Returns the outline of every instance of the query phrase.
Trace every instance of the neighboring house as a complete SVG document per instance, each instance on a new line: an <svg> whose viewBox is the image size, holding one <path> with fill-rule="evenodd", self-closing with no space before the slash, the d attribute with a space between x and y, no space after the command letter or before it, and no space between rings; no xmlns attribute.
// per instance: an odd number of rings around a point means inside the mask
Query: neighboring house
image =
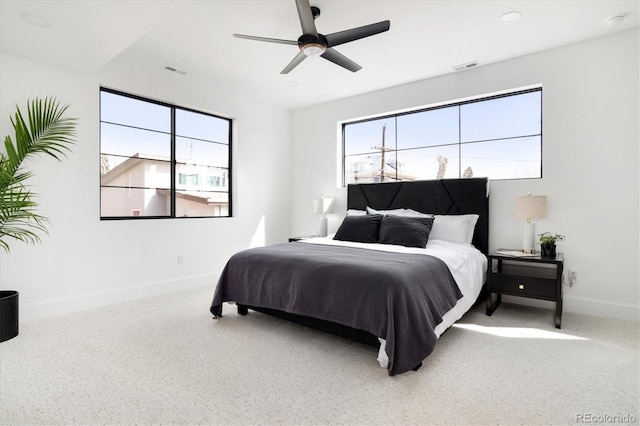
<svg viewBox="0 0 640 426"><path fill-rule="evenodd" d="M137 153L112 168L104 167L108 162L103 161L103 167L101 177L101 209L103 216L163 216L170 210L171 191L165 183L170 181L170 164L168 158L161 158ZM178 161L176 169L176 217L215 216L227 216L229 205L228 199L229 183L228 168L224 167L215 168L190 164L184 161ZM121 188L128 188L130 191L123 192Z"/></svg>

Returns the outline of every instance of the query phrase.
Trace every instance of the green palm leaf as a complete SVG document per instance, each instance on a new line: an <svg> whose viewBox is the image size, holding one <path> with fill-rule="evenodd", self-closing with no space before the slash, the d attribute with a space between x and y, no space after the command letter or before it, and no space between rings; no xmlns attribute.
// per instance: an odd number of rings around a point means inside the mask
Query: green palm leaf
<svg viewBox="0 0 640 426"><path fill-rule="evenodd" d="M28 243L40 242L39 232L47 233L47 219L36 212L37 204L33 199L35 194L25 186L25 181L32 176L33 172L22 169L27 158L43 154L51 156L57 160L62 160L70 151L69 145L74 144L76 119L63 116L69 106L60 106L56 98L46 98L42 100L37 98L32 101L27 101L27 120L25 121L19 107L11 120L15 136L15 142L9 135L4 138L5 153L0 153L0 248L9 251L8 238Z"/></svg>

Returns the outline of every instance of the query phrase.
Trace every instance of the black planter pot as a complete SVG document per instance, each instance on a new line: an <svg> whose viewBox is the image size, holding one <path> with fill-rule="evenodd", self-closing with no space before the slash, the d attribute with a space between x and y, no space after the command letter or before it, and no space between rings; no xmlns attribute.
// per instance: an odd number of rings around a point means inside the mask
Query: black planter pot
<svg viewBox="0 0 640 426"><path fill-rule="evenodd" d="M17 291L7 290L2 290L0 293L0 342L4 342L17 336L19 331L18 323L19 317L19 294Z"/></svg>
<svg viewBox="0 0 640 426"><path fill-rule="evenodd" d="M555 258L556 256L556 245L554 244L545 244L541 245L541 257L546 258Z"/></svg>

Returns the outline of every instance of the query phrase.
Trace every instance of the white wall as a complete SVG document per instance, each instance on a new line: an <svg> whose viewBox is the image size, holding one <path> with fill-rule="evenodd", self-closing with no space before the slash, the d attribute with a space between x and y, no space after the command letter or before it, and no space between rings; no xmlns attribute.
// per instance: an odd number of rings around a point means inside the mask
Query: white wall
<svg viewBox="0 0 640 426"><path fill-rule="evenodd" d="M289 168L290 113L247 97L161 70L142 69L123 63L108 64L98 75L82 76L28 62L3 54L0 58L0 135L14 135L9 119L18 104L25 113L25 100L52 95L71 106L67 115L79 118L77 142L70 157L61 163L45 157L32 164L35 176L31 183L38 194L39 212L51 220L50 235L39 245L11 244L11 254L0 253L0 288L20 291L21 319L26 320L69 312L195 286L210 284L213 293L218 275L229 257L238 250L251 246L285 241L289 233L289 211L285 206L290 204ZM234 119L233 156L233 218L126 221L99 221L99 89L101 85L187 107L228 116ZM177 254L184 256L184 265L177 265ZM206 311L209 301L203 301L202 310Z"/></svg>
<svg viewBox="0 0 640 426"><path fill-rule="evenodd" d="M454 100L537 84L543 84L543 179L498 181L491 182L490 215L490 247L519 247L522 225L512 214L514 196L528 194L547 194L549 203L548 218L536 220L538 233L546 231L567 235L567 240L559 244L559 250L565 253L565 267L579 270L579 282L572 288L564 287L564 311L639 321L639 216L639 36L638 29L497 63L299 110L292 112L292 235L304 235L316 232L318 219L311 211L312 198L323 196L335 197L337 213L330 217L329 231L335 231L346 208L346 189L338 187L340 151L337 122L382 113ZM530 299L510 298L515 303L534 303Z"/></svg>
<svg viewBox="0 0 640 426"><path fill-rule="evenodd" d="M112 63L96 75L79 75L0 55L0 136L12 134L9 118L18 103L23 109L27 99L52 95L71 106L69 114L79 118L78 143L63 164L44 157L32 165L37 174L31 182L39 193L40 213L51 219L51 232L40 245L12 244L11 254L0 253L0 288L21 291L21 319L27 320L200 285L215 285L217 276L230 255L246 247L285 241L287 236L316 233L319 218L312 213L312 199L321 196L335 196L337 213L330 217L329 229L335 231L346 207L346 191L338 186L340 152L337 121L479 95L541 83L544 89L544 178L539 180L497 181L491 184L491 247L518 246L522 224L511 215L513 197L529 192L549 195L549 216L536 222L538 232L549 231L568 235L559 247L566 255L566 267L579 270L579 283L572 288L565 287L565 311L639 320L639 179L638 34L635 30L494 64L300 110L290 113L249 97L159 70L139 69L123 63ZM99 129L98 90L101 85L234 118L234 218L139 221L99 221ZM177 254L184 255L185 265L177 265Z"/></svg>

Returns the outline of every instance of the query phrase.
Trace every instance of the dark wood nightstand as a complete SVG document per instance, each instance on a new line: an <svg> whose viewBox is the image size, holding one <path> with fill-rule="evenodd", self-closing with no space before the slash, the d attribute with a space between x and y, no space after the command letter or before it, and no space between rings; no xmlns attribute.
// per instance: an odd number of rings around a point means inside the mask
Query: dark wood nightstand
<svg viewBox="0 0 640 426"><path fill-rule="evenodd" d="M518 250L510 249L501 249L491 253L488 257L487 286L487 308L486 313L489 317L500 304L502 294L532 298L556 302L555 322L556 328L561 329L562 305L562 281L564 262L564 253L557 253L555 258L542 258L539 253L532 255L518 254ZM492 293L497 293L496 302L493 301Z"/></svg>
<svg viewBox="0 0 640 426"><path fill-rule="evenodd" d="M301 236L293 237L289 237L289 242L294 242L304 240L306 239L317 238L320 236L318 235L309 235L307 236Z"/></svg>

